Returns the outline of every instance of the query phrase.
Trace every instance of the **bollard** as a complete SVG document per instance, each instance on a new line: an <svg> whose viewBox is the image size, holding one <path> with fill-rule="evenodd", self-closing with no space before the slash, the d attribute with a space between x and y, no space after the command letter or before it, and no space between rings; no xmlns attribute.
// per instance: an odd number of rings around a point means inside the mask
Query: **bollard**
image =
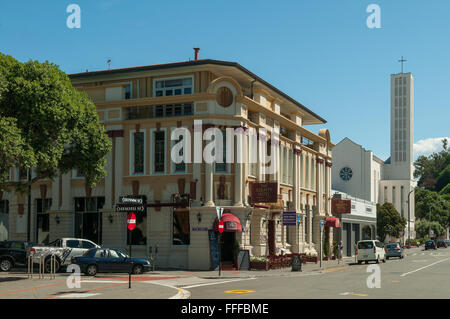
<svg viewBox="0 0 450 319"><path fill-rule="evenodd" d="M28 256L28 260L27 271L28 279L32 279L33 277L33 256L31 254Z"/></svg>

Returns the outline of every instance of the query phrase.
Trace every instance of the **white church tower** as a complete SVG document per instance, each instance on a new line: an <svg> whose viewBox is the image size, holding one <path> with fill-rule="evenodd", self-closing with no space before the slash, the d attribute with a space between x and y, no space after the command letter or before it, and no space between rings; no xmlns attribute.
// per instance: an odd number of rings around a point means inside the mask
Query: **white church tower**
<svg viewBox="0 0 450 319"><path fill-rule="evenodd" d="M417 185L413 179L414 166L413 165L413 110L414 100L413 95L414 81L412 73L403 73L403 64L406 60L402 58L400 61L402 64L402 72L400 73L391 75L391 107L390 143L391 157L385 162L384 171L384 178L380 182L380 203L391 202L396 208L399 213L408 220L408 207L409 209L409 215L411 234L411 238L414 238L414 222L415 218L414 209L414 187ZM405 233L405 239L408 238L408 224Z"/></svg>

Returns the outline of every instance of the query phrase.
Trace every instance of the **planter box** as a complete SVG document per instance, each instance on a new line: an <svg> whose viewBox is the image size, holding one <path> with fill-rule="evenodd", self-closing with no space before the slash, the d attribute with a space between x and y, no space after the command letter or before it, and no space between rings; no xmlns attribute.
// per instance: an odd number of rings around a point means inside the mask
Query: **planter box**
<svg viewBox="0 0 450 319"><path fill-rule="evenodd" d="M266 272L269 268L269 262L250 262L250 269L266 270Z"/></svg>

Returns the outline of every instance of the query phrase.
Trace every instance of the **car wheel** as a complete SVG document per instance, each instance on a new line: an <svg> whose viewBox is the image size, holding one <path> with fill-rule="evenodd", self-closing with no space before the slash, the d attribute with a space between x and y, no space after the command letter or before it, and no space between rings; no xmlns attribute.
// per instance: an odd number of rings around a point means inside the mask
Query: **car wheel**
<svg viewBox="0 0 450 319"><path fill-rule="evenodd" d="M386 263L386 257L384 257L383 262L384 263Z"/></svg>
<svg viewBox="0 0 450 319"><path fill-rule="evenodd" d="M387 260L389 260L389 257L386 257Z"/></svg>
<svg viewBox="0 0 450 319"><path fill-rule="evenodd" d="M376 262L378 265L379 263L379 257L377 257Z"/></svg>
<svg viewBox="0 0 450 319"><path fill-rule="evenodd" d="M362 261L358 261L358 264L361 265L362 263Z"/></svg>
<svg viewBox="0 0 450 319"><path fill-rule="evenodd" d="M133 268L133 274L138 275L138 274L142 274L143 273L143 269L142 265L138 265L140 264L136 265Z"/></svg>
<svg viewBox="0 0 450 319"><path fill-rule="evenodd" d="M50 273L51 267L51 260L49 257L45 262L45 269L44 269L46 273ZM55 273L59 272L60 268L60 264L58 259L56 259L55 262Z"/></svg>
<svg viewBox="0 0 450 319"><path fill-rule="evenodd" d="M95 265L89 265L86 270L86 275L91 276L95 276L97 273L97 266Z"/></svg>
<svg viewBox="0 0 450 319"><path fill-rule="evenodd" d="M0 260L0 270L6 272L10 271L13 266L13 265L12 261L8 258L7 258Z"/></svg>

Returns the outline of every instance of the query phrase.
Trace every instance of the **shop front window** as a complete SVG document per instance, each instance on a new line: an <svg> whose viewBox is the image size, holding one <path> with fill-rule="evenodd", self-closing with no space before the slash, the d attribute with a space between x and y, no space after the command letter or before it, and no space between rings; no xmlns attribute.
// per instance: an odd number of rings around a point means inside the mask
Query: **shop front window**
<svg viewBox="0 0 450 319"><path fill-rule="evenodd" d="M189 214L189 210L183 209L175 209L173 213L173 240L172 245L190 245L190 231Z"/></svg>
<svg viewBox="0 0 450 319"><path fill-rule="evenodd" d="M101 245L102 233L102 219L101 214L98 210L102 209L105 201L105 197L81 197L79 198L75 198L75 227L74 231L75 237L80 238L87 239Z"/></svg>
<svg viewBox="0 0 450 319"><path fill-rule="evenodd" d="M0 200L0 242L6 240L8 240L9 222L9 201L7 200Z"/></svg>
<svg viewBox="0 0 450 319"><path fill-rule="evenodd" d="M49 244L49 216L48 211L51 207L52 203L52 199L36 199L37 226L36 229L36 239L37 243Z"/></svg>

